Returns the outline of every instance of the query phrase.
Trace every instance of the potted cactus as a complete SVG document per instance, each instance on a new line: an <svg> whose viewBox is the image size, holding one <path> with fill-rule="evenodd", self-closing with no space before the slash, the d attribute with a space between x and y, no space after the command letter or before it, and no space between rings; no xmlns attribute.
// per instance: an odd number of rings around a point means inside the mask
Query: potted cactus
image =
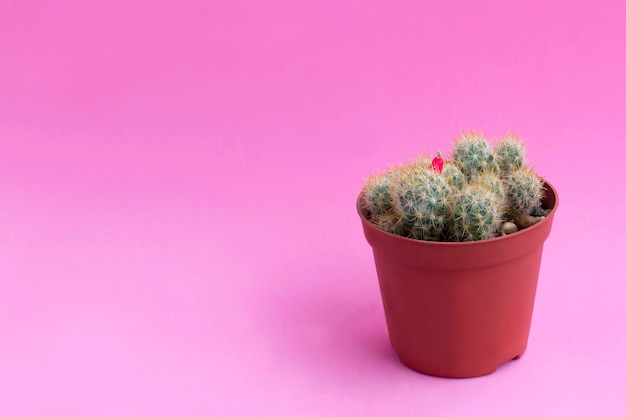
<svg viewBox="0 0 626 417"><path fill-rule="evenodd" d="M439 152L434 158L424 155L407 164L369 178L358 198L357 206L367 240L372 245L391 344L404 364L422 373L448 377L471 377L492 373L504 362L521 357L527 346L543 244L550 232L558 198L554 188L540 177L525 163L525 145L513 135L504 135L493 148L483 135L470 131L461 135L446 161Z"/></svg>

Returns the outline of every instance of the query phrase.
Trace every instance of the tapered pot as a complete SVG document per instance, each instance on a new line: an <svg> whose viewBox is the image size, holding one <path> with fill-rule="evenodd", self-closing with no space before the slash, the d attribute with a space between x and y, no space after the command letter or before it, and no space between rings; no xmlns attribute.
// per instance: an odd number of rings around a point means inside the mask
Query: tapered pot
<svg viewBox="0 0 626 417"><path fill-rule="evenodd" d="M526 350L531 322L544 241L549 235L558 204L558 196L553 187L546 182L546 192L541 206L552 209L545 219L530 227L510 235L475 242L430 242L411 239L388 233L374 226L369 220L369 214L363 207L361 194L357 205L366 238L373 250L391 345L406 366L424 374L445 377L474 377L492 373L503 363L520 357Z"/></svg>

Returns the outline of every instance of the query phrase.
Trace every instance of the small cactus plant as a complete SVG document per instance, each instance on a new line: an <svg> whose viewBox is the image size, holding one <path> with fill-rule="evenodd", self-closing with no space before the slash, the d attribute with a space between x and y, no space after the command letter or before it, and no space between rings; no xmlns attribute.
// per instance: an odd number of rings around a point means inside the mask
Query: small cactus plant
<svg viewBox="0 0 626 417"><path fill-rule="evenodd" d="M471 241L488 239L511 233L507 227L518 218L532 216L540 210L543 193L543 181L532 169L526 166L524 144L514 136L508 134L498 141L493 149L483 135L473 132L463 134L456 141L448 161L438 152L434 159L426 155L418 157L408 165L393 168L384 173L369 178L364 188L361 201L374 225L387 232L419 240L438 241Z"/></svg>
<svg viewBox="0 0 626 417"><path fill-rule="evenodd" d="M501 197L486 187L477 184L473 184L460 191L454 200L452 208L453 212L453 219L452 230L454 241L468 241L489 239L497 236L504 216L502 201Z"/></svg>
<svg viewBox="0 0 626 417"><path fill-rule="evenodd" d="M484 172L492 172L496 173L500 170L497 165L492 151L489 144L482 134L474 132L470 132L466 134L464 133L456 142L452 157L454 161L459 167L465 176L469 179Z"/></svg>
<svg viewBox="0 0 626 417"><path fill-rule="evenodd" d="M505 173L509 173L521 169L525 164L525 148L522 142L521 142L513 135L508 134L502 138L495 147L495 151L494 151L496 162L500 169Z"/></svg>
<svg viewBox="0 0 626 417"><path fill-rule="evenodd" d="M459 168L451 161L443 164L442 173L448 185L453 189L457 190L462 188L466 184L466 180L465 176Z"/></svg>
<svg viewBox="0 0 626 417"><path fill-rule="evenodd" d="M366 206L371 213L375 215L381 215L390 211L391 193L390 188L392 181L389 175L380 175L378 176L371 176L364 190L364 197Z"/></svg>
<svg viewBox="0 0 626 417"><path fill-rule="evenodd" d="M399 217L402 228L408 232L408 237L423 240L440 240L449 221L448 201L450 194L450 188L443 177L428 169L412 169L404 173L399 181L395 182L392 187L393 192L391 201L392 211Z"/></svg>
<svg viewBox="0 0 626 417"><path fill-rule="evenodd" d="M380 214L373 214L371 219L373 224L379 228L385 231L390 233L403 235L401 220L402 219L392 212L387 212Z"/></svg>
<svg viewBox="0 0 626 417"><path fill-rule="evenodd" d="M513 216L530 215L534 208L540 205L541 199L543 196L543 182L532 169L525 168L521 168L512 172L506 177L507 185L507 195L510 212Z"/></svg>
<svg viewBox="0 0 626 417"><path fill-rule="evenodd" d="M500 176L493 172L485 172L475 177L471 182L482 188L493 193L500 201L504 200L506 196L506 190L505 184L503 180Z"/></svg>

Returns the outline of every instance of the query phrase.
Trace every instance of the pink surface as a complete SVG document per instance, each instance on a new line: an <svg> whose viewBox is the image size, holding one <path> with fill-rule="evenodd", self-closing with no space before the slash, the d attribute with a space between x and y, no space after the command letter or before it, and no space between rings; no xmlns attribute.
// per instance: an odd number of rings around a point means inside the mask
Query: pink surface
<svg viewBox="0 0 626 417"><path fill-rule="evenodd" d="M122 1L94 2L0 0L0 416L497 416L623 416L626 412L626 319L623 220L626 209L624 146L626 126L626 7L623 2L444 2ZM529 347L523 358L482 379L448 380L420 375L401 366L388 342L371 250L364 239L354 204L364 176L426 150L446 149L460 128L479 128L492 137L512 129L526 138L531 162L560 192L561 207L545 247Z"/></svg>

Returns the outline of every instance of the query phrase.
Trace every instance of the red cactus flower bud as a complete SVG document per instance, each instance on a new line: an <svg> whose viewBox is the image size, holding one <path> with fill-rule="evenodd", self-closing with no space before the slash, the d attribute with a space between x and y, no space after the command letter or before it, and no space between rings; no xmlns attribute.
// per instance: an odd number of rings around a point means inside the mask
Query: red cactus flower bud
<svg viewBox="0 0 626 417"><path fill-rule="evenodd" d="M443 168L444 161L443 161L441 152L439 151L438 150L436 157L432 159L431 167L435 172L441 173Z"/></svg>

